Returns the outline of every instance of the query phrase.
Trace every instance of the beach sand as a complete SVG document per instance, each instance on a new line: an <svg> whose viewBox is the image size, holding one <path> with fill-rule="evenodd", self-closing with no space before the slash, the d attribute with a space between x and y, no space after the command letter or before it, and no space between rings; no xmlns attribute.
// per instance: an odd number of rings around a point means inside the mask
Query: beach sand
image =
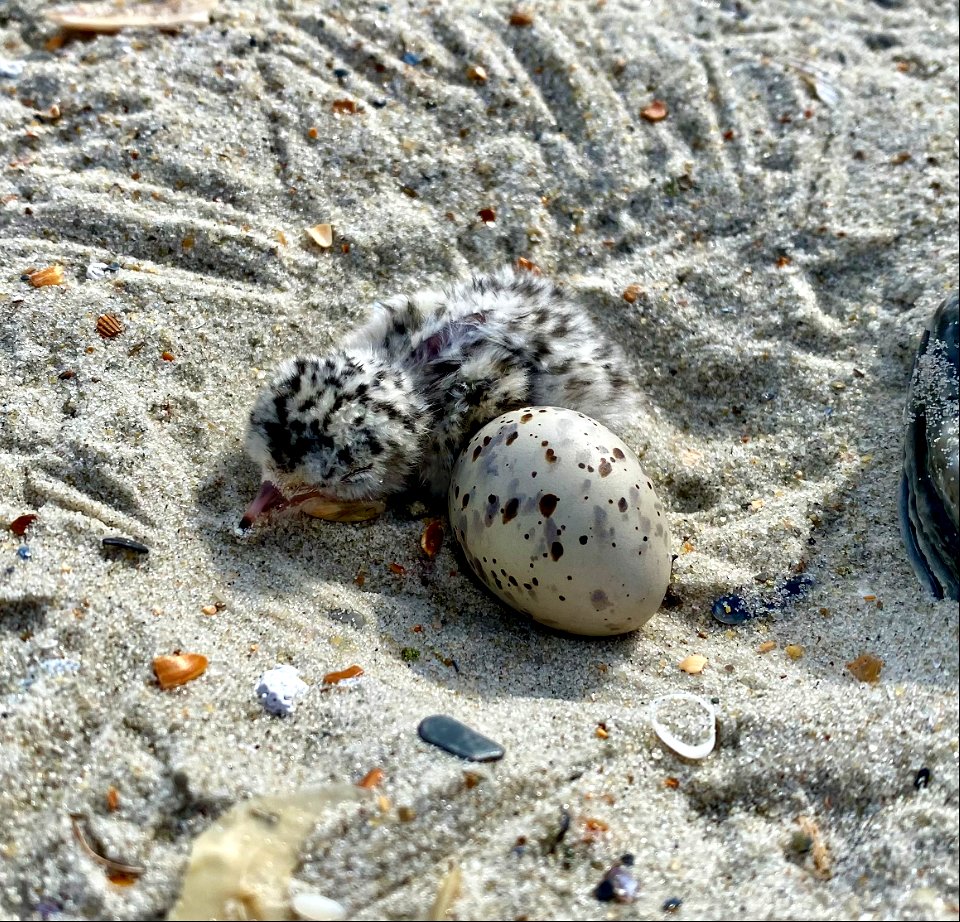
<svg viewBox="0 0 960 922"><path fill-rule="evenodd" d="M508 3L221 2L206 27L102 36L54 47L40 0L9 0L0 23L0 522L36 513L24 537L0 530L0 915L19 919L165 918L177 900L194 840L228 809L254 795L283 796L384 771L378 789L327 811L300 849L296 879L343 904L351 919L425 919L449 869L462 873L452 919L666 918L665 900L685 919L956 919L958 915L958 607L924 594L905 556L896 520L904 408L913 355L932 310L958 282L958 21L956 4L924 0L531 3L532 24L511 26ZM621 434L635 448L668 509L676 560L670 603L639 633L599 642L554 634L512 614L469 578L450 538L432 560L418 546L424 520L404 507L360 526L290 516L238 539L233 530L260 477L241 449L246 415L257 390L281 358L328 348L365 317L373 301L516 261L524 256L578 295L598 324L626 348L642 400ZM719 743L701 762L679 760L651 732L649 702L678 691L716 701ZM416 725L429 713L451 714L505 746L503 761L473 766L420 741ZM802 569L814 580L809 592L736 628L717 623L710 606L727 592L767 596ZM280 662L295 665L310 687L286 720L266 715L253 693L259 674ZM183 688L159 690L150 663L177 650L205 654L210 668ZM636 903L603 903L593 893L606 869L624 853L635 855ZM73 835L72 813L98 852L146 870L134 883L112 880ZM859 682L845 665L865 653L884 661L876 683ZM105 552L100 540L117 534L148 545L146 558ZM63 285L32 288L22 273L62 265ZM324 689L323 675L357 663L360 680ZM334 246L321 250L304 229L330 222ZM124 329L111 339L95 331L100 315L115 314ZM677 668L693 652L708 659L702 675ZM656 99L667 105L660 122L640 115Z"/></svg>

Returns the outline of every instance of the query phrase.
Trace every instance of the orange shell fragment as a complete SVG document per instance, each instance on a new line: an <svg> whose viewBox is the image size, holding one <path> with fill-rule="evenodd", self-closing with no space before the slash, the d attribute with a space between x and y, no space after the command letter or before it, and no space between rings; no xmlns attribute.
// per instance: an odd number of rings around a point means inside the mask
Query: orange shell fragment
<svg viewBox="0 0 960 922"><path fill-rule="evenodd" d="M104 338L113 338L119 335L124 329L122 322L114 314L103 314L98 317L96 323L96 329L99 335Z"/></svg>
<svg viewBox="0 0 960 922"><path fill-rule="evenodd" d="M373 768L365 774L365 775L357 784L358 787L369 789L375 788L381 784L385 778L385 774L381 768Z"/></svg>
<svg viewBox="0 0 960 922"><path fill-rule="evenodd" d="M668 110L666 104L661 100L655 99L647 106L641 110L641 116L646 120L650 122L658 122L664 120L668 114Z"/></svg>
<svg viewBox="0 0 960 922"><path fill-rule="evenodd" d="M428 557L433 558L438 553L442 546L444 538L444 528L440 522L435 520L428 523L421 534L420 541L421 548Z"/></svg>
<svg viewBox="0 0 960 922"><path fill-rule="evenodd" d="M165 690L185 684L200 676L207 668L209 661L207 657L201 654L191 653L180 653L169 655L163 655L156 657L153 661L153 669L161 689Z"/></svg>
<svg viewBox="0 0 960 922"><path fill-rule="evenodd" d="M854 660L845 664L847 669L861 682L876 683L879 679L882 668L884 664L882 660L870 654L865 653L861 655Z"/></svg>
<svg viewBox="0 0 960 922"><path fill-rule="evenodd" d="M34 287L43 287L53 285L59 285L63 284L64 280L63 270L61 266L56 265L34 270L28 274L28 278L29 284Z"/></svg>
<svg viewBox="0 0 960 922"><path fill-rule="evenodd" d="M323 678L323 683L332 685L348 679L351 679L363 675L365 671L358 665L353 665L341 671L336 671L326 674Z"/></svg>

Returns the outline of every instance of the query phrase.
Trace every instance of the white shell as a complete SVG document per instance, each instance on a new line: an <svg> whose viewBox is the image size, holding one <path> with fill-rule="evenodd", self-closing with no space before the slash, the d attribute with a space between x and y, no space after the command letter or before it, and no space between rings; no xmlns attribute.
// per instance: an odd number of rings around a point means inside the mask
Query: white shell
<svg viewBox="0 0 960 922"><path fill-rule="evenodd" d="M682 757L693 760L703 759L712 752L716 744L716 712L712 702L702 697L686 692L680 692L660 696L650 704L650 719L655 733L666 746ZM687 717L685 723L689 723L689 715L681 713L680 709L687 703L694 704L706 714L706 720L701 714L695 722L704 726L695 729L696 742L688 741L675 732L661 717L661 712L671 708L676 712L670 716L676 722L683 717Z"/></svg>
<svg viewBox="0 0 960 922"><path fill-rule="evenodd" d="M347 918L346 908L339 902L323 895L317 891L291 887L291 907L298 918L315 922L336 922Z"/></svg>
<svg viewBox="0 0 960 922"><path fill-rule="evenodd" d="M297 669L290 665L279 665L261 674L255 689L255 693L263 706L269 713L279 716L288 716L293 710L295 697L305 691L309 686L299 678Z"/></svg>
<svg viewBox="0 0 960 922"><path fill-rule="evenodd" d="M576 411L552 407L529 407L505 414L486 425L471 439L454 468L448 500L451 526L473 571L504 602L550 627L576 634L598 636L621 634L641 627L658 609L669 583L672 562L669 535L664 509L633 451L619 438L596 421Z"/></svg>

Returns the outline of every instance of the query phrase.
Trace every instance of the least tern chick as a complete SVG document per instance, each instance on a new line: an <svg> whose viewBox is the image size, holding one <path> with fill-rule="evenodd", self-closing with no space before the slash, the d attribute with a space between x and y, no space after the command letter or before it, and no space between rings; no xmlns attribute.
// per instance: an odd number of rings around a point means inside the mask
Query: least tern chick
<svg viewBox="0 0 960 922"><path fill-rule="evenodd" d="M239 524L245 529L266 512L307 503L306 509L346 510L362 506L378 510L390 495L420 485L433 497L444 497L459 450L479 427L503 413L525 405L554 405L613 422L626 406L631 393L623 354L600 334L581 306L549 281L507 268L490 275L478 276L440 291L395 297L379 305L368 322L336 350L322 356L308 355L286 360L254 402L246 435L246 452L261 466L264 483Z"/></svg>

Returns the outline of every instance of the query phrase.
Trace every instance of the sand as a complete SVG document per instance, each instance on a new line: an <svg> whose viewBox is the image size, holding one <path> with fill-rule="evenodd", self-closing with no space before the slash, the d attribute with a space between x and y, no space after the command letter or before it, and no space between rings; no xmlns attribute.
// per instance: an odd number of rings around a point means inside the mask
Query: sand
<svg viewBox="0 0 960 922"><path fill-rule="evenodd" d="M51 49L40 0L11 0L0 22L0 522L37 513L24 538L0 530L0 914L7 918L141 919L165 917L178 898L192 844L224 811L254 795L280 796L384 771L377 791L326 814L301 848L296 876L362 919L424 919L449 868L463 873L452 919L663 918L670 898L680 919L957 919L958 913L958 616L956 603L926 597L907 562L896 523L903 412L913 353L933 309L958 280L958 7L933 0L600 3L565 0L532 4L533 25L511 27L506 3L221 2L208 27L104 36ZM246 412L260 384L282 357L332 346L382 297L438 284L526 257L580 296L597 323L626 347L642 400L621 433L640 455L668 509L677 557L671 603L637 634L598 642L553 634L510 613L469 579L450 539L432 561L418 549L423 520L404 508L363 526L289 517L240 540L232 531L259 478L241 449ZM680 690L716 700L720 742L705 761L682 762L650 731L649 702ZM506 747L502 762L474 767L419 741L416 725L431 712L454 715ZM746 587L768 594L804 566L815 582L807 595L734 629L712 619L713 600ZM259 674L290 662L311 686L287 720L266 715L252 692ZM208 656L207 673L184 687L160 691L150 662L179 649ZM599 903L593 892L609 865L629 851L640 887L635 904ZM132 886L113 884L73 837L72 813L102 853L146 869ZM146 543L146 560L104 553L100 539L116 534ZM859 682L844 665L864 653L884 661L877 683ZM50 264L64 267L63 285L32 288L20 274ZM324 690L322 676L355 663L365 671L358 683ZM303 229L331 222L334 246L320 250ZM120 318L122 333L106 340L94 328L105 312ZM677 669L691 652L708 659L700 676ZM657 98L669 112L659 123L640 115ZM358 111L333 113L339 99L355 100Z"/></svg>

